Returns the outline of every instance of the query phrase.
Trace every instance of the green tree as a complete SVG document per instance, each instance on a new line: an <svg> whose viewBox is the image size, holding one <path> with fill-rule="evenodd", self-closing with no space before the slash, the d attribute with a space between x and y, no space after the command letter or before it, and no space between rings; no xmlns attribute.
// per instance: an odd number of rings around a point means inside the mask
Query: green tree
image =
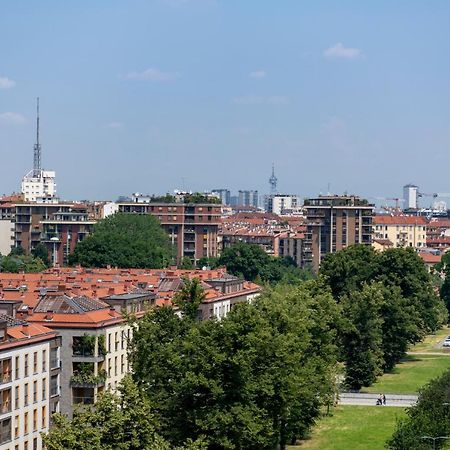
<svg viewBox="0 0 450 450"><path fill-rule="evenodd" d="M35 258L39 258L44 264L47 268L50 264L48 256L48 252L47 248L44 243L39 243L33 250L31 253Z"/></svg>
<svg viewBox="0 0 450 450"><path fill-rule="evenodd" d="M134 376L154 403L156 417L160 423L163 436L174 445L203 436L208 436L208 449L266 449L285 448L286 444L303 435L312 425L320 413L320 408L333 395L336 363L336 343L334 325L338 316L338 308L331 296L318 282L312 281L299 286L280 286L257 299L254 304L239 304L221 321L197 322L179 317L170 308L160 308L149 312L134 331L131 355Z"/></svg>
<svg viewBox="0 0 450 450"><path fill-rule="evenodd" d="M384 301L380 285L363 285L362 289L353 291L349 294L341 297L343 314L348 323L342 334L343 352L346 369L345 383L351 389L358 390L362 387L371 385L382 372L383 363L382 338L382 320L380 310Z"/></svg>
<svg viewBox="0 0 450 450"><path fill-rule="evenodd" d="M86 267L105 267L109 265L125 268L159 268L166 267L170 262L173 254L168 235L164 232L156 218L150 215L138 215L117 213L97 223L92 234L78 244L69 259L70 264L80 264Z"/></svg>
<svg viewBox="0 0 450 450"><path fill-rule="evenodd" d="M450 313L450 252L446 252L442 257L440 263L436 264L435 270L444 276L444 279L440 287L440 295L446 306L448 312Z"/></svg>
<svg viewBox="0 0 450 450"><path fill-rule="evenodd" d="M392 437L387 443L388 448L394 450L427 449L436 448L434 449L448 448L448 443L444 440L437 440L434 448L432 441L421 439L425 436L437 437L438 436L448 436L450 428L450 369L441 376L433 380L420 390L418 403L407 410L407 418L400 420L397 424L396 429Z"/></svg>
<svg viewBox="0 0 450 450"><path fill-rule="evenodd" d="M48 433L42 437L48 450L169 450L170 446L157 432L157 426L149 400L144 396L130 378L126 377L120 386L118 394L108 392L102 393L94 407L77 411L71 421L59 413L53 415L54 425ZM195 443L190 443L185 449L191 450L204 448L200 440Z"/></svg>
<svg viewBox="0 0 450 450"><path fill-rule="evenodd" d="M173 298L173 303L180 308L184 316L192 320L198 319L198 310L200 305L205 298L205 294L200 279L196 278L190 279L186 277L183 280L183 284L180 290L176 292Z"/></svg>
<svg viewBox="0 0 450 450"><path fill-rule="evenodd" d="M0 260L0 272L6 272L17 273L21 271L28 273L35 273L43 271L46 267L40 258L36 258L32 256L22 255L15 256L10 254L9 256L1 257Z"/></svg>
<svg viewBox="0 0 450 450"><path fill-rule="evenodd" d="M217 262L217 266L225 266L230 274L243 278L250 281L265 282L270 284L283 283L296 283L310 279L314 276L310 270L304 270L296 266L294 260L289 257L281 258L268 255L258 244L237 243L232 246L224 250Z"/></svg>
<svg viewBox="0 0 450 450"><path fill-rule="evenodd" d="M11 249L11 251L8 256L20 256L25 255L25 251L22 246L19 245Z"/></svg>
<svg viewBox="0 0 450 450"><path fill-rule="evenodd" d="M178 266L179 269L186 270L190 270L194 269L194 264L193 264L191 259L187 257L183 257L180 262Z"/></svg>

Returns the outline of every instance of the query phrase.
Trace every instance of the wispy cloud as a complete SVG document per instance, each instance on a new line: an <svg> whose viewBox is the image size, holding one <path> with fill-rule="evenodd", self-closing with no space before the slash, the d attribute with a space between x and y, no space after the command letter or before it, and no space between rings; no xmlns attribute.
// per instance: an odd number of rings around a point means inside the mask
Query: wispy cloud
<svg viewBox="0 0 450 450"><path fill-rule="evenodd" d="M124 125L122 122L114 121L106 124L105 127L111 129L121 129L125 126Z"/></svg>
<svg viewBox="0 0 450 450"><path fill-rule="evenodd" d="M10 124L17 125L22 124L26 122L26 118L22 114L13 112L3 112L5 113L0 113L0 123Z"/></svg>
<svg viewBox="0 0 450 450"><path fill-rule="evenodd" d="M248 95L236 97L232 100L233 103L241 105L260 105L264 104L271 105L284 105L289 103L289 99L284 96L266 96Z"/></svg>
<svg viewBox="0 0 450 450"><path fill-rule="evenodd" d="M258 79L266 77L267 74L266 71L262 70L257 70L249 73L249 77L252 78Z"/></svg>
<svg viewBox="0 0 450 450"><path fill-rule="evenodd" d="M16 84L16 82L6 77L0 77L0 89L8 89L13 88Z"/></svg>
<svg viewBox="0 0 450 450"><path fill-rule="evenodd" d="M133 71L128 73L123 77L128 80L143 81L158 82L162 82L171 81L179 78L179 74L171 72L164 72L158 69L154 68L149 68L141 72Z"/></svg>
<svg viewBox="0 0 450 450"><path fill-rule="evenodd" d="M326 58L331 59L347 59L351 60L360 58L364 55L361 50L357 48L346 47L340 42L339 42L325 50L323 54Z"/></svg>

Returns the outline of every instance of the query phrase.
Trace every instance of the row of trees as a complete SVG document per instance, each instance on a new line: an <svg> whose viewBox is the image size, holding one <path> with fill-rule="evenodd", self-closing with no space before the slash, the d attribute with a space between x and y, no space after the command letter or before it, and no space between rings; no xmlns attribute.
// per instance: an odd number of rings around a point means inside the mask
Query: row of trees
<svg viewBox="0 0 450 450"><path fill-rule="evenodd" d="M374 251L372 247L359 245L350 247L337 253L328 255L321 264L320 274L326 281L336 302L340 306L342 323L339 332L339 338L346 369L346 384L353 389L359 389L363 386L370 386L382 372L391 371L394 367L405 355L409 345L420 341L425 334L435 331L445 322L447 315L445 306L433 288L432 280L419 256L412 249L390 249L381 253Z"/></svg>

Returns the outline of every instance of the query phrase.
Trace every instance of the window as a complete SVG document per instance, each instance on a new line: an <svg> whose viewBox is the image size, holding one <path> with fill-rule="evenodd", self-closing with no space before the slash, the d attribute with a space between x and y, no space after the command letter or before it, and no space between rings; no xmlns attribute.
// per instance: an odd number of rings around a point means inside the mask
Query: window
<svg viewBox="0 0 450 450"><path fill-rule="evenodd" d="M4 359L0 361L0 383L5 383L11 381L11 358L7 358L9 359Z"/></svg>
<svg viewBox="0 0 450 450"><path fill-rule="evenodd" d="M46 400L46 380L48 379L44 378L42 381L42 400Z"/></svg>
<svg viewBox="0 0 450 450"><path fill-rule="evenodd" d="M111 352L111 337L112 333L109 333L108 336L108 353Z"/></svg>
<svg viewBox="0 0 450 450"><path fill-rule="evenodd" d="M16 415L14 421L14 437L17 438L19 437L20 433L20 416L18 415Z"/></svg>
<svg viewBox="0 0 450 450"><path fill-rule="evenodd" d="M28 412L25 412L24 415L24 434L27 434L29 430L28 429Z"/></svg>
<svg viewBox="0 0 450 450"><path fill-rule="evenodd" d="M35 375L38 371L38 353L36 352L34 352L33 357L33 372Z"/></svg>
<svg viewBox="0 0 450 450"><path fill-rule="evenodd" d="M58 375L55 375L51 377L50 384L50 394L51 396L55 396L58 395Z"/></svg>
<svg viewBox="0 0 450 450"><path fill-rule="evenodd" d="M125 355L121 355L121 373L123 374L125 371L124 356Z"/></svg>
<svg viewBox="0 0 450 450"><path fill-rule="evenodd" d="M50 366L51 368L55 368L59 367L58 348L52 348L50 351Z"/></svg>
<svg viewBox="0 0 450 450"><path fill-rule="evenodd" d="M46 406L43 406L42 409L42 413L41 417L42 423L42 428L46 428L46 423L47 419L46 414Z"/></svg>
<svg viewBox="0 0 450 450"><path fill-rule="evenodd" d="M20 362L19 356L16 356L15 359L15 379L19 379L19 376Z"/></svg>
<svg viewBox="0 0 450 450"><path fill-rule="evenodd" d="M28 397L29 391L28 393L29 387L28 383L25 383L24 388L24 406L28 406Z"/></svg>
<svg viewBox="0 0 450 450"><path fill-rule="evenodd" d="M28 375L28 354L25 355L24 370L24 376L27 377Z"/></svg>
<svg viewBox="0 0 450 450"><path fill-rule="evenodd" d="M19 409L20 407L20 388L21 387L17 386L15 388L15 409Z"/></svg>
<svg viewBox="0 0 450 450"><path fill-rule="evenodd" d="M24 450L28 450L28 441L25 441L24 444Z"/></svg>
<svg viewBox="0 0 450 450"><path fill-rule="evenodd" d="M37 401L37 381L34 381L33 384L33 402L36 403Z"/></svg>
<svg viewBox="0 0 450 450"><path fill-rule="evenodd" d="M47 368L46 367L46 363L47 351L45 350L43 350L42 357L42 372L46 372Z"/></svg>
<svg viewBox="0 0 450 450"><path fill-rule="evenodd" d="M119 335L117 331L115 334L115 351L118 351L119 347Z"/></svg>
<svg viewBox="0 0 450 450"><path fill-rule="evenodd" d="M39 439L35 438L33 440L33 450L38 450L38 440Z"/></svg>
<svg viewBox="0 0 450 450"><path fill-rule="evenodd" d="M33 412L33 431L36 431L37 429L37 419L38 415L37 413L37 409L34 409Z"/></svg>
<svg viewBox="0 0 450 450"><path fill-rule="evenodd" d="M115 357L115 374L117 377L118 373L118 361L117 359L119 358Z"/></svg>
<svg viewBox="0 0 450 450"><path fill-rule="evenodd" d="M4 443L11 440L11 418L8 418L1 421L0 422L0 443Z"/></svg>

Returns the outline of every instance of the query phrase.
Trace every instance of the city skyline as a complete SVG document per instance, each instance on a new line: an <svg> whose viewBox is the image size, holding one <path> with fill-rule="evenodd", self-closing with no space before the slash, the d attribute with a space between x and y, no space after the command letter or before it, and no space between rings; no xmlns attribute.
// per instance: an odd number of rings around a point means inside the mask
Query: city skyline
<svg viewBox="0 0 450 450"><path fill-rule="evenodd" d="M268 193L271 166L274 162L280 192L306 197L328 192L346 192L367 196L401 197L402 185L412 181L425 192L448 192L445 169L450 160L449 78L450 62L445 58L450 42L446 21L450 5L436 2L433 9L418 0L395 6L385 1L370 5L349 1L338 6L320 2L286 2L283 6L252 1L245 4L208 0L159 0L150 2L100 2L82 6L74 2L43 1L38 4L4 1L0 8L0 118L1 194L20 190L21 177L31 169L35 134L35 97L41 97L41 137L44 169L56 171L58 192L65 199L112 199L135 192L162 193L179 188L201 191L214 188L257 189L261 194Z"/></svg>

